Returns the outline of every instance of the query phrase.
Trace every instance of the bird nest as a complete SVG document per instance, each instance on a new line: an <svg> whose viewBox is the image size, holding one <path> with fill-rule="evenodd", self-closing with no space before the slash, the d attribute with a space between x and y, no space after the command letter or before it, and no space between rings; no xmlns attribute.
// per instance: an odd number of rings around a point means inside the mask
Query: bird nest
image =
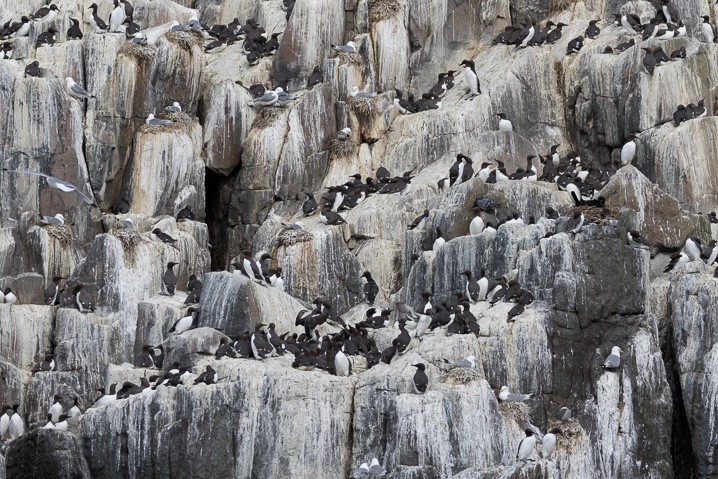
<svg viewBox="0 0 718 479"><path fill-rule="evenodd" d="M361 124L371 124L378 115L380 115L381 111L374 98L350 97L348 104L350 109L357 117Z"/></svg>
<svg viewBox="0 0 718 479"><path fill-rule="evenodd" d="M139 129L140 132L174 132L187 131L187 127L194 121L184 112L176 113L171 113L163 110L155 115L156 118L161 119L167 119L172 121L174 123L162 126L151 126L144 123Z"/></svg>
<svg viewBox="0 0 718 479"><path fill-rule="evenodd" d="M369 19L371 23L375 23L394 17L399 11L400 5L398 0L370 0L368 7L369 13Z"/></svg>
<svg viewBox="0 0 718 479"><path fill-rule="evenodd" d="M278 235L275 243L279 246L286 247L291 246L298 243L308 242L313 240L313 234L307 231L301 230L282 230Z"/></svg>
<svg viewBox="0 0 718 479"><path fill-rule="evenodd" d="M578 207L580 211L584 214L584 220L585 224L592 223L602 224L609 219L617 217L617 212L615 209L607 207L587 206L583 205Z"/></svg>
<svg viewBox="0 0 718 479"><path fill-rule="evenodd" d="M560 447L565 448L569 448L575 444L576 440L582 437L585 433L585 431L577 420L573 419L566 421L552 421L548 429L557 428L561 430L561 434L557 436L557 442Z"/></svg>
<svg viewBox="0 0 718 479"><path fill-rule="evenodd" d="M62 246L69 246L72 244L73 240L72 232L69 226L46 226L45 231L47 232L48 236L59 242Z"/></svg>
<svg viewBox="0 0 718 479"><path fill-rule="evenodd" d="M202 46L204 42L203 38L198 33L192 32L183 31L175 32L170 31L165 34L166 37L169 42L174 43L178 45L182 48L189 51L195 46Z"/></svg>
<svg viewBox="0 0 718 479"><path fill-rule="evenodd" d="M125 230L114 230L113 235L120 240L123 250L125 258L130 260L131 264L135 264L137 258L136 253L136 247L142 242L143 238L137 231L129 229Z"/></svg>
<svg viewBox="0 0 718 479"><path fill-rule="evenodd" d="M267 128L273 125L281 116L283 112L281 107L263 107L256 116L250 128L257 128L262 129Z"/></svg>
<svg viewBox="0 0 718 479"><path fill-rule="evenodd" d="M525 402L511 401L499 401L499 410L502 415L509 416L517 423L528 422L530 419L530 408Z"/></svg>
<svg viewBox="0 0 718 479"><path fill-rule="evenodd" d="M341 140L335 138L331 138L328 142L328 148L333 156L339 158L347 158L353 155L355 151L356 147L351 139Z"/></svg>
<svg viewBox="0 0 718 479"><path fill-rule="evenodd" d="M455 385L464 385L481 379L481 374L476 369L468 368L454 368L447 372L443 377L442 382Z"/></svg>
<svg viewBox="0 0 718 479"><path fill-rule="evenodd" d="M338 52L336 57L339 61L339 65L350 65L359 67L363 66L364 62L363 58L361 54L357 52L356 53L352 53Z"/></svg>
<svg viewBox="0 0 718 479"><path fill-rule="evenodd" d="M135 58L143 62L149 61L153 59L156 55L157 51L153 46L147 45L137 45L130 42L126 42L118 51L118 55L122 55Z"/></svg>

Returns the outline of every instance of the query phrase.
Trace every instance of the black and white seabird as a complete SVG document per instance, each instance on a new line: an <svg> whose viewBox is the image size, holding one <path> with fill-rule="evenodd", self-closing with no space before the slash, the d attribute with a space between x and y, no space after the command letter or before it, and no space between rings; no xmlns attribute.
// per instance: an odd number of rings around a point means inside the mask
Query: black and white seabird
<svg viewBox="0 0 718 479"><path fill-rule="evenodd" d="M90 93L80 84L74 81L72 77L66 77L66 87L69 93L73 96L77 98L84 98L88 99L93 98L97 98Z"/></svg>
<svg viewBox="0 0 718 479"><path fill-rule="evenodd" d="M558 428L553 428L546 434L545 434L541 440L541 454L543 459L549 459L553 453L555 449L557 441L556 434L562 435L562 431Z"/></svg>
<svg viewBox="0 0 718 479"><path fill-rule="evenodd" d="M208 385L214 384L217 382L218 378L217 372L213 369L211 365L207 365L206 370L199 375L194 381L194 385L197 385L201 383Z"/></svg>
<svg viewBox="0 0 718 479"><path fill-rule="evenodd" d="M513 132L513 126L510 120L509 121L504 113L498 113L496 114L500 119L498 125L499 132L500 131L509 132Z"/></svg>
<svg viewBox="0 0 718 479"><path fill-rule="evenodd" d="M475 70L475 63L471 60L463 60L459 65L464 67L464 78L469 88L469 93L471 98L481 94L480 86L480 82L477 74Z"/></svg>
<svg viewBox="0 0 718 479"><path fill-rule="evenodd" d="M701 25L701 32L705 41L709 43L714 43L716 38L716 32L715 27L711 24L709 16L702 16L703 22Z"/></svg>
<svg viewBox="0 0 718 479"><path fill-rule="evenodd" d="M677 24L680 20L677 10L670 0L662 0L662 5L661 10L664 16L667 23L670 24Z"/></svg>
<svg viewBox="0 0 718 479"><path fill-rule="evenodd" d="M251 336L250 343L252 352L255 359L262 359L276 354L275 349L267 339L264 332L262 330L265 324L256 324L254 333Z"/></svg>
<svg viewBox="0 0 718 479"><path fill-rule="evenodd" d="M163 243L173 245L178 241L169 235L168 234L163 232L160 228L153 228L152 233L157 240Z"/></svg>
<svg viewBox="0 0 718 479"><path fill-rule="evenodd" d="M40 20L44 21L51 20L56 17L59 11L57 5L52 4L41 8L32 15L31 14L32 18L36 20Z"/></svg>
<svg viewBox="0 0 718 479"><path fill-rule="evenodd" d="M567 54L571 54L578 53L582 48L584 44L584 36L579 36L571 40L570 40L567 46Z"/></svg>
<svg viewBox="0 0 718 479"><path fill-rule="evenodd" d="M429 214L429 210L425 209L423 214L415 218L411 225L407 225L409 230L412 230L417 228L420 229L424 229Z"/></svg>
<svg viewBox="0 0 718 479"><path fill-rule="evenodd" d="M98 7L96 3L92 3L88 8L92 10L92 14L89 18L88 21L93 28L96 33L102 33L108 30L107 24L97 15L97 11Z"/></svg>
<svg viewBox="0 0 718 479"><path fill-rule="evenodd" d="M337 225L346 224L346 221L339 214L328 209L320 211L319 220L320 222L329 225Z"/></svg>
<svg viewBox="0 0 718 479"><path fill-rule="evenodd" d="M74 293L75 301L76 305L81 313L93 312L95 308L91 293L85 289L85 285L81 283L77 283L73 288L72 292Z"/></svg>
<svg viewBox="0 0 718 479"><path fill-rule="evenodd" d="M26 16L22 16L20 22L13 24L15 29L14 34L15 37L26 37L29 35L31 24L32 26L32 20Z"/></svg>
<svg viewBox="0 0 718 479"><path fill-rule="evenodd" d="M302 205L302 210L304 217L309 216L313 214L317 210L318 206L313 194L314 193L308 192L304 201Z"/></svg>
<svg viewBox="0 0 718 479"><path fill-rule="evenodd" d="M526 461L532 454L536 445L536 438L533 433L530 429L526 429L525 432L526 437L521 440L518 447L516 458L517 461Z"/></svg>
<svg viewBox="0 0 718 479"><path fill-rule="evenodd" d="M575 209L572 216L565 224L566 230L571 232L575 234L579 232L583 225L584 221L584 215L579 209Z"/></svg>
<svg viewBox="0 0 718 479"><path fill-rule="evenodd" d="M460 274L466 277L465 293L467 297L471 303L475 303L479 301L480 296L481 292L481 288L478 283L476 279L474 279L472 274L470 270L466 270Z"/></svg>
<svg viewBox="0 0 718 479"><path fill-rule="evenodd" d="M547 38L547 43L552 44L556 42L561 38L562 34L562 28L568 25L561 22L559 22L554 29L549 32Z"/></svg>
<svg viewBox="0 0 718 479"><path fill-rule="evenodd" d="M622 352L621 348L615 345L612 349L611 354L607 357L602 366L605 369L615 369L619 367L621 358L620 356Z"/></svg>
<svg viewBox="0 0 718 479"><path fill-rule="evenodd" d="M40 77L41 73L41 72L38 61L33 61L33 62L27 65L24 72L25 73L25 77Z"/></svg>
<svg viewBox="0 0 718 479"><path fill-rule="evenodd" d="M182 112L182 108L180 104L180 103L175 101L170 105L166 107L165 106L165 111L167 111L171 113L180 113Z"/></svg>
<svg viewBox="0 0 718 479"><path fill-rule="evenodd" d="M59 304L59 295L62 290L60 287L59 282L66 278L59 276L55 276L51 285L47 287L44 293L44 300L46 305L55 305Z"/></svg>
<svg viewBox="0 0 718 479"><path fill-rule="evenodd" d="M64 192L75 192L86 203L92 206L96 206L95 201L78 190L76 186L70 183L49 175L43 173L26 170L17 170L3 169L3 171L10 173L24 174L43 177L46 179L48 186Z"/></svg>
<svg viewBox="0 0 718 479"><path fill-rule="evenodd" d="M48 411L52 418L52 422L57 422L60 416L63 412L63 407L61 403L62 399L61 395L55 394L53 399L53 403Z"/></svg>
<svg viewBox="0 0 718 479"><path fill-rule="evenodd" d="M166 291L168 295L172 296L174 295L177 283L177 277L173 270L174 266L178 265L180 263L172 262L171 261L167 263L167 268L162 277L162 281L165 287Z"/></svg>
<svg viewBox="0 0 718 479"><path fill-rule="evenodd" d="M341 351L337 351L334 357L334 369L335 375L347 377L351 374L351 364L349 360L345 354Z"/></svg>
<svg viewBox="0 0 718 479"><path fill-rule="evenodd" d="M54 360L54 355L50 354L44 356L42 360L36 362L32 370L33 373L42 372L53 371L56 364Z"/></svg>
<svg viewBox="0 0 718 479"><path fill-rule="evenodd" d="M635 156L636 150L636 145L635 138L636 138L634 134L630 134L625 138L628 140L623 146L621 150L621 166L625 166L631 163Z"/></svg>
<svg viewBox="0 0 718 479"><path fill-rule="evenodd" d="M446 243L446 241L442 236L441 230L438 226L436 229L436 234L437 236L433 243L432 248L433 251L436 252Z"/></svg>
<svg viewBox="0 0 718 479"><path fill-rule="evenodd" d="M124 23L127 17L124 6L119 0L114 0L114 4L115 8L111 12L109 19L109 33L119 32L122 24Z"/></svg>
<svg viewBox="0 0 718 479"><path fill-rule="evenodd" d="M654 71L657 64L656 58L654 54L654 50L649 48L642 48L645 52L643 59L643 65L646 72L652 75Z"/></svg>
<svg viewBox="0 0 718 479"><path fill-rule="evenodd" d="M330 45L333 50L340 53L356 53L357 49L354 42L353 41L349 41L346 45L338 45L332 44Z"/></svg>
<svg viewBox="0 0 718 479"><path fill-rule="evenodd" d="M11 439L16 439L23 434L25 430L24 423L21 416L18 412L19 404L15 404L12 408L13 409L13 413L10 419L10 422L8 430Z"/></svg>
<svg viewBox="0 0 718 479"><path fill-rule="evenodd" d="M65 224L65 220L64 216L60 213L53 216L40 216L39 222L44 225L49 226L61 226Z"/></svg>
<svg viewBox="0 0 718 479"><path fill-rule="evenodd" d="M365 298L369 304L373 304L376 297L379 292L379 288L376 282L372 277L370 271L366 271L360 276L366 280L363 289L365 296Z"/></svg>
<svg viewBox="0 0 718 479"><path fill-rule="evenodd" d="M67 38L70 40L79 39L83 39L83 34L80 27L79 21L77 19L69 18L72 23L71 27L67 30Z"/></svg>
<svg viewBox="0 0 718 479"><path fill-rule="evenodd" d="M153 113L149 113L145 121L146 125L154 127L158 127L165 126L169 125L173 123L171 120L165 119L155 118L154 114Z"/></svg>
<svg viewBox="0 0 718 479"><path fill-rule="evenodd" d="M520 402L529 400L533 397L533 393L526 394L512 393L509 390L508 386L502 386L498 396L501 401L514 402Z"/></svg>
<svg viewBox="0 0 718 479"><path fill-rule="evenodd" d="M198 319L199 309L194 307L190 307L187 311L186 315L181 318L175 322L168 332L172 333L181 334L187 330L195 328L197 324Z"/></svg>
<svg viewBox="0 0 718 479"><path fill-rule="evenodd" d="M36 48L52 46L56 42L57 36L58 31L54 27L50 27L48 30L40 34L37 39L36 44Z"/></svg>
<svg viewBox="0 0 718 479"><path fill-rule="evenodd" d="M350 139L352 131L349 127L345 127L337 132L336 137L339 140L344 141Z"/></svg>
<svg viewBox="0 0 718 479"><path fill-rule="evenodd" d="M584 33L585 37L589 39L595 39L600 33L601 29L595 25L600 21L598 20L590 20L589 25L586 29Z"/></svg>
<svg viewBox="0 0 718 479"><path fill-rule="evenodd" d="M417 368L415 373L413 379L414 388L417 393L425 393L427 389L428 383L428 377L425 371L426 367L424 363L419 363L411 365Z"/></svg>

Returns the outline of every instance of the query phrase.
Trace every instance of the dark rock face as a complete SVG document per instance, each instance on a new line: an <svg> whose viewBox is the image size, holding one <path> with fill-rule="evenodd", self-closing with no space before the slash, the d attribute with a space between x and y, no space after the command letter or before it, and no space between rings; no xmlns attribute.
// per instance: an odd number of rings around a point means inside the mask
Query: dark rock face
<svg viewBox="0 0 718 479"><path fill-rule="evenodd" d="M36 429L16 440L8 447L6 459L6 478L11 479L17 479L33 477L41 477L51 479L88 479L92 477L84 456L79 438L73 434L49 429Z"/></svg>

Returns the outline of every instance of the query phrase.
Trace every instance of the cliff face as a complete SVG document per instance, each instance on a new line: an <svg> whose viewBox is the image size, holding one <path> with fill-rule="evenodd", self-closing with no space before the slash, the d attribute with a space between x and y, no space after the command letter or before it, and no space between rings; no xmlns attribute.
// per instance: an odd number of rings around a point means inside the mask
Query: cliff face
<svg viewBox="0 0 718 479"><path fill-rule="evenodd" d="M120 33L93 33L88 23L91 1L61 0L56 18L32 23L28 36L12 39L13 58L0 60L0 289L11 288L20 301L0 306L0 405L18 405L26 429L43 423L56 393L68 411L75 397L85 417L68 432L38 428L2 445L0 477L125 478L347 478L375 456L391 478L552 478L708 478L717 476L718 340L715 265L685 260L666 273L669 257L691 237L718 239L718 227L704 215L718 208L718 171L713 157L718 128L713 112L718 74L717 46L703 41L700 16L715 14L711 5L690 1L675 5L688 30L685 38L643 40L612 22L614 13L638 13L645 24L658 11L658 3L431 0L297 0L290 15L279 0L136 0L133 7L148 44L136 46ZM222 340L273 322L279 333L304 333L295 316L323 297L350 326L367 317L361 273L369 270L380 288L373 307L395 309L398 301L420 309L425 291L434 305L451 304L465 288L464 270L487 278L516 279L536 299L513 321L506 321L515 304L479 302L469 308L481 327L478 334L453 334L444 326L412 340L405 353L367 369L367 359L352 355L353 374L347 377L292 368L293 354L265 359L213 358ZM552 146L611 177L595 195L605 198L605 207L582 208L587 222L576 235L565 226L575 204L554 182L506 181L491 184L475 176L459 185L439 187L460 152L472 158L476 173L484 162L502 161L509 174L526 166L526 156L546 155ZM301 212L305 192L320 197L355 174L373 178L381 166L392 176L411 175L411 186L396 194L373 194L342 215L347 224L331 226ZM170 32L171 23L197 18L208 27L236 19L254 18L271 34L281 32L278 50L250 66L240 40L218 53L204 53L207 41L192 31ZM483 93L473 98L460 71L437 109L402 116L394 105L395 88L419 97L464 59L473 59ZM167 373L177 364L193 373L183 386L152 389L93 409L98 390ZM491 41L508 26L526 21L568 23L557 42L521 49ZM543 431L561 428L552 458L518 463L516 450L529 422ZM282 269L283 291L245 277L234 264L243 251L271 254L270 267ZM168 331L187 311L187 282L193 273L204 282L195 329L179 334ZM516 213L524 220L468 235L477 196L500 205L484 219L495 223ZM282 87L296 99L282 107L257 108L248 86ZM642 49L659 47L669 54L685 46L686 55L645 73ZM0 9L0 25L40 9L42 0L17 0ZM601 34L573 55L565 55L569 41L584 33L590 19L600 19ZM163 369L133 367L145 345L164 346ZM38 171L67 181L97 204L51 187L45 178L5 170ZM673 125L675 108L704 100L708 116ZM80 313L71 287L81 282L94 299L94 312ZM43 292L58 275L67 287L54 306L43 305ZM177 262L178 293L165 295L162 276L168 262ZM400 331L393 326L368 332L382 352ZM413 380L417 362L427 365L428 392L416 395ZM64 85L70 75L96 98L72 98ZM621 147L636 134L636 154L631 164L620 167ZM498 401L500 387L534 396L524 403ZM52 26L59 31L57 45L35 48L38 36ZM190 385L208 365L217 370L218 384ZM615 345L623 350L619 369L601 367ZM67 40L70 18L80 20L84 39ZM55 370L32 372L44 355L54 354ZM455 370L447 362L475 356L476 368ZM67 218L63 226L42 226L37 214ZM336 54L330 45L354 41L358 52ZM151 126L144 123L149 113L172 120L171 126ZM629 230L638 230L652 247L626 242ZM43 71L39 78L24 76L25 67L36 59ZM507 114L514 132L498 131L498 113ZM371 100L351 97L352 87L379 93ZM316 66L325 81L308 89L306 81ZM601 53L631 39L638 43L622 53ZM423 228L406 229L426 209L430 210ZM338 320L319 327L320 334L339 332ZM567 422L555 418L561 406L573 411ZM194 220L174 219L187 206L194 212ZM438 227L447 243L432 252ZM105 0L97 14L106 20L112 8ZM349 139L340 143L335 132L349 126ZM177 241L158 242L156 227ZM546 218L549 206L562 214L559 219ZM183 112L164 112L175 101ZM285 226L301 222L301 232Z"/></svg>

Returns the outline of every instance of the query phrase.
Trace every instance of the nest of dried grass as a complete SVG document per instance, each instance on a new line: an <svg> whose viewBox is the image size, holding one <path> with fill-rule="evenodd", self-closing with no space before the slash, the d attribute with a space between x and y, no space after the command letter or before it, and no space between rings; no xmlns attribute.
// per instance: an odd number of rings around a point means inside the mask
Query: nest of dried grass
<svg viewBox="0 0 718 479"><path fill-rule="evenodd" d="M506 415L514 419L518 423L526 422L530 421L530 408L525 402L510 401L506 402L501 400L499 403L499 410L502 415Z"/></svg>
<svg viewBox="0 0 718 479"><path fill-rule="evenodd" d="M163 110L154 116L157 118L166 119L173 121L172 124L161 126L151 126L144 123L138 130L142 132L160 132L175 131L173 132L186 131L189 124L190 126L193 122L192 118L184 112L176 113L172 113Z"/></svg>
<svg viewBox="0 0 718 479"><path fill-rule="evenodd" d="M331 138L328 142L328 148L330 151L332 156L338 158L346 158L352 156L356 149L356 145L354 143L351 139L341 140L335 138Z"/></svg>
<svg viewBox="0 0 718 479"><path fill-rule="evenodd" d="M276 241L277 246L287 247L295 244L312 241L314 237L312 233L304 230L282 230L278 235Z"/></svg>
<svg viewBox="0 0 718 479"><path fill-rule="evenodd" d="M362 124L370 124L382 113L375 100L377 98L350 97L348 104L350 109L357 117Z"/></svg>
<svg viewBox="0 0 718 479"><path fill-rule="evenodd" d="M204 42L202 36L197 33L189 31L185 31L173 32L169 31L165 35L168 41L176 44L182 48L189 51L195 46L203 46Z"/></svg>
<svg viewBox="0 0 718 479"><path fill-rule="evenodd" d="M591 223L603 224L606 220L617 218L618 212L616 209L607 207L587 206L583 205L578 207L580 211L584 214L584 221L586 224Z"/></svg>
<svg viewBox="0 0 718 479"><path fill-rule="evenodd" d="M73 242L73 238L71 228L68 226L59 226L49 225L45 227L45 230L50 237L57 241L64 246L70 246Z"/></svg>
<svg viewBox="0 0 718 479"><path fill-rule="evenodd" d="M257 128L262 129L267 128L271 126L282 116L283 112L282 107L263 107L256 116L252 124L251 128Z"/></svg>
<svg viewBox="0 0 718 479"><path fill-rule="evenodd" d="M350 65L354 66L359 67L363 66L364 62L363 56L359 53L350 53L338 52L336 57L339 61L339 65Z"/></svg>
<svg viewBox="0 0 718 479"><path fill-rule="evenodd" d="M135 229L125 229L121 230L113 230L113 235L119 239L123 249L125 260L129 260L130 264L134 265L137 259L136 248L143 240L143 238Z"/></svg>
<svg viewBox="0 0 718 479"><path fill-rule="evenodd" d="M557 428L561 430L561 434L557 434L557 442L560 448L569 448L575 444L576 439L586 434L585 431L577 420L573 419L566 421L552 421L549 426L549 429Z"/></svg>
<svg viewBox="0 0 718 479"><path fill-rule="evenodd" d="M118 51L118 55L122 55L135 58L143 62L147 62L154 59L158 50L154 47L149 45L137 45L130 42L126 42Z"/></svg>
<svg viewBox="0 0 718 479"><path fill-rule="evenodd" d="M454 368L447 372L442 379L442 382L455 385L464 385L481 379L481 374L476 369L468 368Z"/></svg>
<svg viewBox="0 0 718 479"><path fill-rule="evenodd" d="M370 0L368 5L369 15L369 19L371 23L374 23L394 17L399 12L400 6L398 0Z"/></svg>

